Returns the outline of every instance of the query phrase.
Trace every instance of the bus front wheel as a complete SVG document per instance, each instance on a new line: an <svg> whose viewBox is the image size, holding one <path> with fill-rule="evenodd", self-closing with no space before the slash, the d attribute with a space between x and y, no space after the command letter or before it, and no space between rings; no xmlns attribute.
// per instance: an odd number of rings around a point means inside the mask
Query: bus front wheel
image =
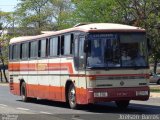
<svg viewBox="0 0 160 120"><path fill-rule="evenodd" d="M76 109L77 107L76 98L76 94L75 87L72 83L69 87L68 93L68 97L69 105L71 109Z"/></svg>
<svg viewBox="0 0 160 120"><path fill-rule="evenodd" d="M130 101L128 100L123 100L121 101L115 101L116 104L118 108L122 109L126 109L128 106Z"/></svg>
<svg viewBox="0 0 160 120"><path fill-rule="evenodd" d="M28 100L26 89L26 85L24 81L21 86L21 93L22 101L27 102Z"/></svg>

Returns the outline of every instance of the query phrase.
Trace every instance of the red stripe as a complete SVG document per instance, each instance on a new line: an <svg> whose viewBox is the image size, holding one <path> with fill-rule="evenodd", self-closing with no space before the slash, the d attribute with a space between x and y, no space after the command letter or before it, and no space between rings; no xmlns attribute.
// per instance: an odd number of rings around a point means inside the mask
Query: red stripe
<svg viewBox="0 0 160 120"><path fill-rule="evenodd" d="M96 77L100 76L105 77L147 77L148 79L149 74L103 74L91 75L77 74L71 74L70 77Z"/></svg>

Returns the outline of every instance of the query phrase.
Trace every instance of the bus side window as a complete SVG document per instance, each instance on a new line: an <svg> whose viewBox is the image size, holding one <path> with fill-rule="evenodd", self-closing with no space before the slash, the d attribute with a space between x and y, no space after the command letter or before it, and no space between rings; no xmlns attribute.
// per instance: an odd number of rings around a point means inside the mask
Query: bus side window
<svg viewBox="0 0 160 120"><path fill-rule="evenodd" d="M29 48L28 43L22 43L21 46L21 55L20 55L22 60L27 59L28 59L28 51L29 53L28 46Z"/></svg>
<svg viewBox="0 0 160 120"><path fill-rule="evenodd" d="M58 55L62 54L61 53L61 49L59 48L61 48L61 44L60 39L61 39L59 35L58 38Z"/></svg>
<svg viewBox="0 0 160 120"><path fill-rule="evenodd" d="M60 51L61 55L64 55L64 35L62 35L61 38Z"/></svg>
<svg viewBox="0 0 160 120"><path fill-rule="evenodd" d="M13 52L13 60L19 60L20 58L20 44L16 44L14 45L13 46L13 50L12 48Z"/></svg>
<svg viewBox="0 0 160 120"><path fill-rule="evenodd" d="M83 69L84 67L85 60L84 59L84 49L83 46L84 48L84 43L85 37L83 36L79 36L81 37L76 36L74 42L74 61L76 69Z"/></svg>
<svg viewBox="0 0 160 120"><path fill-rule="evenodd" d="M12 60L15 60L16 46L17 45L13 45L12 48Z"/></svg>
<svg viewBox="0 0 160 120"><path fill-rule="evenodd" d="M46 41L46 57L50 56L49 55L49 38L47 38Z"/></svg>
<svg viewBox="0 0 160 120"><path fill-rule="evenodd" d="M39 40L38 43L38 57L41 57L41 40Z"/></svg>
<svg viewBox="0 0 160 120"><path fill-rule="evenodd" d="M84 43L85 37L81 36L79 38L79 69L83 69L84 67Z"/></svg>
<svg viewBox="0 0 160 120"><path fill-rule="evenodd" d="M70 42L71 38L70 40L71 36L69 35L65 35L64 38L64 55L70 55L70 44L71 40Z"/></svg>
<svg viewBox="0 0 160 120"><path fill-rule="evenodd" d="M38 42L36 41L32 41L34 42L30 42L30 49L29 47L30 54L30 58L37 58L38 56Z"/></svg>
<svg viewBox="0 0 160 120"><path fill-rule="evenodd" d="M11 50L11 58L13 61L14 56L13 58L14 49L14 45L12 45Z"/></svg>
<svg viewBox="0 0 160 120"><path fill-rule="evenodd" d="M74 38L74 34L71 34L71 38L70 49L70 53L73 54L74 42L73 43Z"/></svg>
<svg viewBox="0 0 160 120"><path fill-rule="evenodd" d="M78 36L75 36L74 43L74 61L75 67L77 70L79 65L77 64L79 64L78 59Z"/></svg>
<svg viewBox="0 0 160 120"><path fill-rule="evenodd" d="M50 57L55 56L59 55L59 46L58 48L59 44L59 37L52 37L54 38L50 38L49 45L49 56L52 56Z"/></svg>
<svg viewBox="0 0 160 120"><path fill-rule="evenodd" d="M9 48L9 60L12 60L12 45L10 45Z"/></svg>
<svg viewBox="0 0 160 120"><path fill-rule="evenodd" d="M73 42L73 34L67 34L69 35L65 35L64 42L64 55L71 55L72 54Z"/></svg>
<svg viewBox="0 0 160 120"><path fill-rule="evenodd" d="M46 58L46 49L47 51L46 46L46 39L42 40L41 40L37 43L39 44L38 47L39 45L38 52L38 57L44 58L45 56Z"/></svg>

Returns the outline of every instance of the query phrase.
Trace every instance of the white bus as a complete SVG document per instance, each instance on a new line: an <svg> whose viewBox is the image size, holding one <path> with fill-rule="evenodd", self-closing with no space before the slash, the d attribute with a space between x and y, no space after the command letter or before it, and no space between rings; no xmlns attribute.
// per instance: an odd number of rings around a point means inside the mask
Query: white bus
<svg viewBox="0 0 160 120"><path fill-rule="evenodd" d="M10 90L13 94L22 96L22 100L26 101L32 98L38 98L56 101L68 102L71 108L74 109L79 105L92 104L102 102L109 102L114 101L119 108L126 108L131 100L148 100L150 91L149 92L148 80L149 74L147 42L145 30L141 28L126 25L109 23L93 23L91 24L81 25L71 28L63 30L51 32L40 35L14 38L10 40L9 66L10 82Z"/></svg>

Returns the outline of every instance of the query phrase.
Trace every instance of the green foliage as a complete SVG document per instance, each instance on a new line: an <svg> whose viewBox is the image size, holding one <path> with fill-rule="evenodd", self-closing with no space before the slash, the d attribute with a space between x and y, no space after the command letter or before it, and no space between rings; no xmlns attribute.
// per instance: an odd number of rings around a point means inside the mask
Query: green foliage
<svg viewBox="0 0 160 120"><path fill-rule="evenodd" d="M13 26L13 24L12 24L14 20L13 15L11 12L6 12L0 11L0 27L2 34L1 36L0 34L0 62L6 65L8 62L8 52L9 42L10 38L14 35L8 35L3 33L8 29L8 28Z"/></svg>
<svg viewBox="0 0 160 120"><path fill-rule="evenodd" d="M0 38L0 51L1 49L0 53L1 51L0 59L1 63L3 61L6 66L8 63L8 56L9 48L8 50L9 46L9 42L11 38L16 37L14 35L10 35L4 34L6 35L2 35Z"/></svg>
<svg viewBox="0 0 160 120"><path fill-rule="evenodd" d="M73 15L75 23L82 22L116 22L117 20L117 16L114 16L114 12L116 8L116 4L115 0L85 0L81 1L77 0L73 0L73 4L74 3L76 8Z"/></svg>
<svg viewBox="0 0 160 120"><path fill-rule="evenodd" d="M20 21L16 21L20 23L20 26L26 27L28 26L32 26L33 28L33 26L39 29L40 29L45 26L47 22L47 18L50 14L50 13L46 11L47 5L48 0L24 0L26 1L22 1L18 4L17 9L15 12L15 14L16 18Z"/></svg>
<svg viewBox="0 0 160 120"><path fill-rule="evenodd" d="M9 25L8 24L8 22L9 24L12 19L12 14L10 12L6 12L0 11L0 28L1 30Z"/></svg>
<svg viewBox="0 0 160 120"><path fill-rule="evenodd" d="M54 30L58 30L68 28L72 26L71 15L72 17L73 10L71 1L67 0L69 1L63 0L50 0L50 11L52 11L52 17L53 19L52 23L54 20Z"/></svg>
<svg viewBox="0 0 160 120"><path fill-rule="evenodd" d="M65 0L26 0L24 1L20 1L22 2L18 4L18 8L15 13L17 18L20 21L18 21L22 27L34 27L41 30L49 30L62 29L68 27L69 27L65 19L67 19L71 12L70 7L71 7L69 2Z"/></svg>

